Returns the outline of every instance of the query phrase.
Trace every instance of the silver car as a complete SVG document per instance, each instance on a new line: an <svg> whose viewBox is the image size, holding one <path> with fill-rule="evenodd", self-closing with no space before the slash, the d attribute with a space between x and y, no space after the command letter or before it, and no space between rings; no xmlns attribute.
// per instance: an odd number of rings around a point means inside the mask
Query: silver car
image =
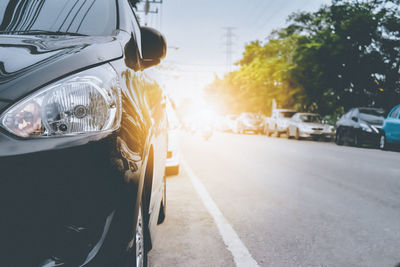
<svg viewBox="0 0 400 267"><path fill-rule="evenodd" d="M311 113L296 113L291 119L287 131L287 138L292 138L293 137L297 139L305 138L320 139L331 140L334 135L334 127L325 123L323 123L319 114Z"/></svg>

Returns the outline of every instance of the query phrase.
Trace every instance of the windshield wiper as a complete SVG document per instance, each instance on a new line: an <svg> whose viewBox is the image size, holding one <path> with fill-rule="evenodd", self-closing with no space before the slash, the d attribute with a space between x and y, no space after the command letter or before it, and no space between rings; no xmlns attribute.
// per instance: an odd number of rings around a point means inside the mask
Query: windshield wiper
<svg viewBox="0 0 400 267"><path fill-rule="evenodd" d="M87 35L79 33L73 32L66 32L56 31L38 30L22 30L20 31L0 31L0 34L20 35L55 35L60 36L64 35L75 36L87 36Z"/></svg>

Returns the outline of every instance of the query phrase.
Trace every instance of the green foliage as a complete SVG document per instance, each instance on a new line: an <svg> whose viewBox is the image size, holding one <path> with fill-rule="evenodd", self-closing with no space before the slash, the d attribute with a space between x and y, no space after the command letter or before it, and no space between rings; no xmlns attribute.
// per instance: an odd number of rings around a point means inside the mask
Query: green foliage
<svg viewBox="0 0 400 267"><path fill-rule="evenodd" d="M258 41L246 45L242 59L238 62L240 69L227 75L223 80L217 80L206 89L211 96L223 98L227 105L227 112L251 111L268 113L271 107L272 98L275 98L281 107L291 107L300 110L321 112L323 115L336 113L354 106L377 106L389 109L400 102L400 18L399 1L385 0L359 1L346 0L334 0L330 6L324 6L314 13L301 13L291 14L289 26L271 34L265 45Z"/></svg>

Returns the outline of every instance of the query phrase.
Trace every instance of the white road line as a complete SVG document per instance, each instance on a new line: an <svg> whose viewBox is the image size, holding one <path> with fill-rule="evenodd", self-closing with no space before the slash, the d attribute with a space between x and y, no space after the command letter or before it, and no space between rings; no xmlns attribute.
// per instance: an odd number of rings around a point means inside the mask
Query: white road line
<svg viewBox="0 0 400 267"><path fill-rule="evenodd" d="M259 266L253 258L230 224L221 212L209 194L204 186L198 178L194 172L186 162L182 158L181 162L191 181L195 189L203 203L206 208L213 218L215 222L225 244L233 256L236 266L241 267L257 267Z"/></svg>

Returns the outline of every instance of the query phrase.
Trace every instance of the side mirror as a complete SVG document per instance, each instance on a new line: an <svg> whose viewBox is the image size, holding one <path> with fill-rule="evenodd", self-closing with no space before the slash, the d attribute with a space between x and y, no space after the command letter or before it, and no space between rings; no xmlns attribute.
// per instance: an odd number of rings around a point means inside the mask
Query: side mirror
<svg viewBox="0 0 400 267"><path fill-rule="evenodd" d="M164 37L161 33L154 29L149 27L141 27L142 60L142 64L143 68L147 68L159 64L161 60L166 56L166 52L167 48L166 41Z"/></svg>

